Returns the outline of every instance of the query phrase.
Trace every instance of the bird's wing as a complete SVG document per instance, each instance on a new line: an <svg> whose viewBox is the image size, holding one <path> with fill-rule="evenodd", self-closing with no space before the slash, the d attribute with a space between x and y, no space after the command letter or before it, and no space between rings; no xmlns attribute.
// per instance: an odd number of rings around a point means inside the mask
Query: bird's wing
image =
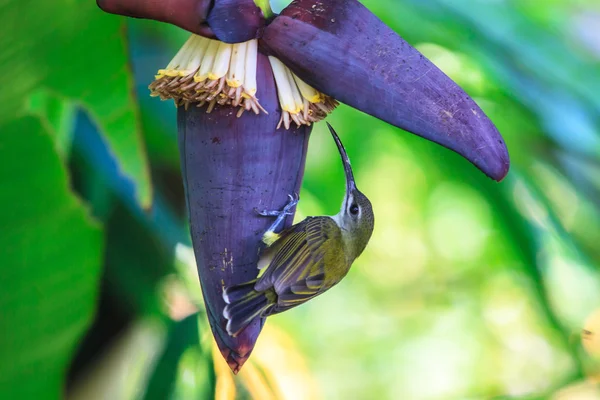
<svg viewBox="0 0 600 400"><path fill-rule="evenodd" d="M282 232L280 238L265 253L262 258L271 259L264 273L259 279L255 287L256 291L263 291L273 287L278 296L278 305L274 308L273 313L279 312L298 305L327 290L336 281L331 279L325 279L325 260L326 252L341 252L341 233L335 221L329 217L311 217Z"/></svg>

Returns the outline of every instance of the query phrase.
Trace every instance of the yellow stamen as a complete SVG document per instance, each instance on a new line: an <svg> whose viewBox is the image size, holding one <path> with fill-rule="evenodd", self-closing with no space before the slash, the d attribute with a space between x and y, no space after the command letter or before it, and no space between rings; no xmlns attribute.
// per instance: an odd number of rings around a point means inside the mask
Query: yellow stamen
<svg viewBox="0 0 600 400"><path fill-rule="evenodd" d="M186 53L182 58L177 68L177 76L187 76L186 69L187 66L190 62L193 57L197 47L198 43L195 37L190 38L191 43L189 49Z"/></svg>
<svg viewBox="0 0 600 400"><path fill-rule="evenodd" d="M203 59L199 70L194 77L195 82L201 82L207 79L211 70L212 69L219 45L220 42L211 39Z"/></svg>
<svg viewBox="0 0 600 400"><path fill-rule="evenodd" d="M283 111L292 112L296 112L296 106L292 92L291 82L288 79L285 65L279 60L273 56L269 56L269 60L271 64L276 83L280 103Z"/></svg>
<svg viewBox="0 0 600 400"><path fill-rule="evenodd" d="M297 76L293 75L294 80L300 91L303 97L307 100L312 103L318 103L322 101L322 94L315 89L310 86Z"/></svg>
<svg viewBox="0 0 600 400"><path fill-rule="evenodd" d="M221 42L219 46L212 70L208 75L208 78L212 80L217 80L225 76L229 68L230 61L232 50L232 46L233 45Z"/></svg>
<svg viewBox="0 0 600 400"><path fill-rule="evenodd" d="M303 108L303 100L299 90L296 84L295 83L293 75L291 71L286 67L286 76L292 90L292 96L293 96L296 107L293 111L290 110L291 113L295 114L300 112Z"/></svg>
<svg viewBox="0 0 600 400"><path fill-rule="evenodd" d="M256 40L235 44L228 44L195 35L191 35L166 68L158 71L155 81L150 85L151 95L159 97L163 100L173 99L176 106L190 106L205 107L207 112L211 112L215 107L226 106L238 107L237 117L248 111L258 114L262 112L267 113L256 98L257 82L258 45ZM280 61L273 57L269 57L276 83L282 111L279 125L283 124L288 129L293 121L297 125L308 125L325 117L337 104L333 99L318 92L296 76Z"/></svg>
<svg viewBox="0 0 600 400"><path fill-rule="evenodd" d="M185 43L168 65L165 69L160 69L157 76L169 76L173 77L178 75L177 69L182 61L183 57L186 57L190 48L194 41L194 35L192 35Z"/></svg>
<svg viewBox="0 0 600 400"><path fill-rule="evenodd" d="M198 68L199 68L205 52L209 44L209 40L198 36L196 38L196 45L191 53L189 60L181 70L179 74L181 76L187 76L190 74L195 73Z"/></svg>
<svg viewBox="0 0 600 400"><path fill-rule="evenodd" d="M324 95L308 85L298 77L291 72L283 63L274 57L269 57L277 87L280 104L282 111L281 119L278 126L282 125L289 130L292 121L298 126L303 125L310 125L314 122L321 120L337 106L337 102L329 97Z"/></svg>
<svg viewBox="0 0 600 400"><path fill-rule="evenodd" d="M256 75L257 67L257 60L258 54L257 52L258 44L257 40L250 40L247 45L245 60L244 92L242 95L243 96L249 95L249 97L253 97L257 91Z"/></svg>
<svg viewBox="0 0 600 400"><path fill-rule="evenodd" d="M231 87L236 88L241 87L244 81L245 71L245 62L247 43L241 43L235 44L233 46L230 64L229 69L227 76L227 84Z"/></svg>

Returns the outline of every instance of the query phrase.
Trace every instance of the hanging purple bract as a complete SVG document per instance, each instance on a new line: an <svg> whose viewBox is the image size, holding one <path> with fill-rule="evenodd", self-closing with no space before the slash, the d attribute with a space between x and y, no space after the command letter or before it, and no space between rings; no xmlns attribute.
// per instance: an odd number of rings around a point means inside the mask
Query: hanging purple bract
<svg viewBox="0 0 600 400"><path fill-rule="evenodd" d="M235 116L236 110L229 106L217 106L210 114L198 107L178 108L178 125L183 175L190 215L191 233L201 282L210 323L219 348L233 371L237 372L252 350L262 327L263 319L257 319L236 338L229 336L225 330L226 322L222 314L225 304L222 298L222 288L256 279L260 239L273 220L257 215L255 207L274 209L282 208L288 200L288 194L299 192L311 127L304 125L287 130L277 127L281 116L273 77L266 56L260 55L258 59L258 85L261 89L260 103L270 114L244 113L239 119ZM293 220L289 216L288 225Z"/></svg>

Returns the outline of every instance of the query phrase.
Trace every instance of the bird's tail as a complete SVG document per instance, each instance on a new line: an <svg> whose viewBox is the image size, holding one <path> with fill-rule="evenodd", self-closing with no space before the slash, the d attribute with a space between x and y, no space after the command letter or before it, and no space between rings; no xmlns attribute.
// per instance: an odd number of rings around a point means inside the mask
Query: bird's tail
<svg viewBox="0 0 600 400"><path fill-rule="evenodd" d="M261 316L264 312L268 310L272 305L265 293L254 290L256 279L246 283L225 288L223 292L223 298L226 304L222 315L228 320L226 328L229 335L235 337L257 317Z"/></svg>

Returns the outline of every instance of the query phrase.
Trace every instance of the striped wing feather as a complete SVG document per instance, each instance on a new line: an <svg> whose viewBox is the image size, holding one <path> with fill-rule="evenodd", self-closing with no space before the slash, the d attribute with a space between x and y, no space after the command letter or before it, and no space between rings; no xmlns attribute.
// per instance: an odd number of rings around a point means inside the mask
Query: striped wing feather
<svg viewBox="0 0 600 400"><path fill-rule="evenodd" d="M327 290L341 279L345 275L326 277L325 272L325 264L331 265L334 257L343 255L341 237L341 233L335 221L329 217L309 217L303 221L283 231L277 241L267 249L261 259L270 261L264 273L259 279L254 288L258 291L264 291L273 287L278 296L277 306L273 308L271 314L278 313L303 303Z"/></svg>

